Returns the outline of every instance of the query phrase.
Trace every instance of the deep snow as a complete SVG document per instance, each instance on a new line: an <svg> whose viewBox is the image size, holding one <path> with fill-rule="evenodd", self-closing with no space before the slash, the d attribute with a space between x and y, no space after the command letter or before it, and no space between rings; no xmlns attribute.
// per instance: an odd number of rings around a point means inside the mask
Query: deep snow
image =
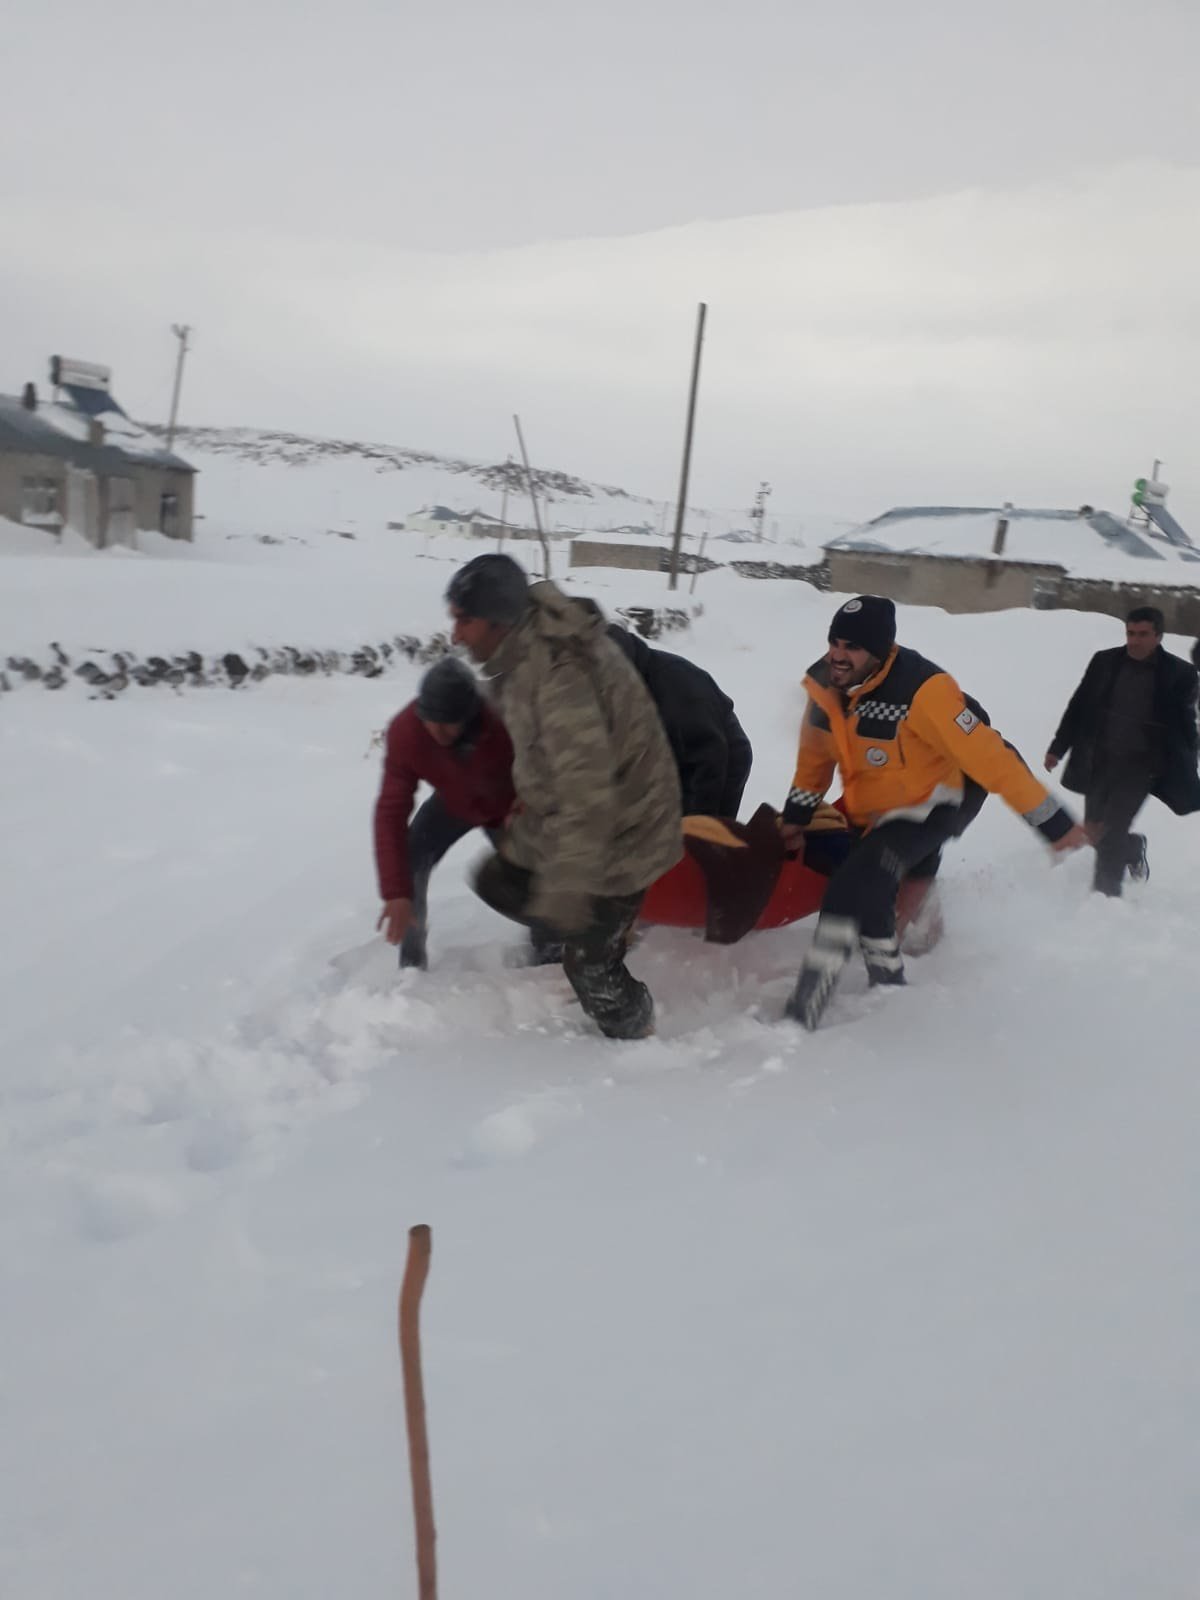
<svg viewBox="0 0 1200 1600"><path fill-rule="evenodd" d="M479 843L464 841L434 877L432 971L401 976L375 937L368 817L378 774L370 737L413 690L413 667L382 679L276 680L244 691L144 692L95 703L80 685L0 701L0 876L8 889L0 946L0 1235L4 1357L0 1373L0 1592L25 1600L204 1600L241 1593L290 1600L416 1593L393 1311L408 1225L431 1223L435 1256L425 1307L426 1369L443 1593L538 1597L820 1595L825 1600L1191 1599L1200 1565L1196 1126L1194 957L1200 830L1148 808L1152 879L1117 905L1090 897L1085 859L1060 864L995 800L948 858L943 880L950 934L898 994L871 995L853 973L823 1033L805 1037L778 1019L810 926L754 936L728 951L666 929L649 932L633 959L659 1002L658 1038L615 1048L589 1033L559 973L507 967L518 934L475 903L462 877ZM701 578L702 616L680 642L733 693L758 753L746 804L783 797L791 770L803 667L820 651L832 601L799 584ZM901 636L953 670L1032 760L1039 756L1088 653L1120 636L1107 619L1045 612L958 618L910 609ZM325 561L278 567L310 613L350 621L381 607L379 569L348 544L341 586ZM389 594L396 627L441 626L440 585L412 559ZM40 600L64 645L80 649L81 580L45 578ZM132 576L124 623L150 628L158 563L78 563ZM606 605L664 592L660 577L585 575ZM254 608L232 582L203 603ZM22 619L6 587L0 639Z"/></svg>

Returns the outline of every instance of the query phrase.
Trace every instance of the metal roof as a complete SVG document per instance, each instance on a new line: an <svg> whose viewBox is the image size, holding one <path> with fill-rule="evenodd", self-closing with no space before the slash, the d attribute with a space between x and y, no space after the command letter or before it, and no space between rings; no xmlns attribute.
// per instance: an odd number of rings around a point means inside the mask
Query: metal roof
<svg viewBox="0 0 1200 1600"><path fill-rule="evenodd" d="M196 469L177 455L161 449L129 450L114 441L98 445L76 438L56 427L39 411L28 411L18 397L0 394L0 452L47 455L109 476L125 474L130 468L151 467L179 472L194 473Z"/></svg>
<svg viewBox="0 0 1200 1600"><path fill-rule="evenodd" d="M1007 519L1014 532L1024 524L1055 525L1066 535L1070 529L1087 528L1097 539L1095 550L1113 552L1135 560L1200 562L1200 553L1183 534L1182 539L1149 538L1108 512L1087 507L1075 512L1056 508L921 506L896 507L824 545L826 550L946 556L988 555L988 549L954 548L953 529L971 519L990 524L1000 517ZM1055 536L1051 533L1037 558L1044 562L1065 561L1067 550L1059 551ZM950 542L943 547L937 540L942 526L950 532ZM1011 539L1008 547L999 560L1016 560ZM933 533L933 541L926 547L921 543Z"/></svg>

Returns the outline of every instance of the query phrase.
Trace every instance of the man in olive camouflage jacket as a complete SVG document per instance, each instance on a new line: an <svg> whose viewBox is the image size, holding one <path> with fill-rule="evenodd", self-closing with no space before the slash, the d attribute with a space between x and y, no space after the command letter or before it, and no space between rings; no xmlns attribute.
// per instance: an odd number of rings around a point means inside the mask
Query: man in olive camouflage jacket
<svg viewBox="0 0 1200 1600"><path fill-rule="evenodd" d="M529 584L523 569L508 556L487 553L458 571L446 592L457 644L465 645L487 672L495 703L512 739L517 803L496 853L478 871L475 888L487 904L515 921L556 932L563 940L563 967L585 1011L609 1038L640 1038L653 1032L653 1004L646 986L632 977L624 963L627 940L646 888L682 856L680 788L676 765L656 708L636 670L607 636L604 616L592 600L569 598L548 580Z"/></svg>

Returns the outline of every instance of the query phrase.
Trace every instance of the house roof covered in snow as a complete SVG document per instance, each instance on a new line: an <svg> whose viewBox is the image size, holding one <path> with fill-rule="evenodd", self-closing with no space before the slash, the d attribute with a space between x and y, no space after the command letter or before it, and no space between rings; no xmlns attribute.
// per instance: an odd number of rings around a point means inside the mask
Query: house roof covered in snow
<svg viewBox="0 0 1200 1600"><path fill-rule="evenodd" d="M109 408L94 418L70 406L40 402L36 410L28 410L17 396L0 395L0 451L41 454L69 461L75 465L115 475L131 465L148 466L189 473L195 470L187 461L162 447L153 436L128 418L119 408ZM103 424L104 443L92 443L89 435L93 420Z"/></svg>
<svg viewBox="0 0 1200 1600"><path fill-rule="evenodd" d="M595 530L580 534L574 539L573 543L596 544L636 547L646 549L656 548L665 550L671 548L671 541L653 535L622 529L609 531ZM693 537L685 534L684 543L694 543Z"/></svg>
<svg viewBox="0 0 1200 1600"><path fill-rule="evenodd" d="M1078 577L1176 584L1200 584L1200 548L1171 541L1154 529L1134 527L1110 513L1085 507L1078 511L1022 508L917 506L896 508L825 544L825 550L962 559L991 559L1056 567ZM992 548L998 520L1003 516L1009 521L1002 555L994 557Z"/></svg>
<svg viewBox="0 0 1200 1600"><path fill-rule="evenodd" d="M469 513L452 509L441 504L423 506L411 516L424 518L430 521L458 524L465 523L469 518Z"/></svg>

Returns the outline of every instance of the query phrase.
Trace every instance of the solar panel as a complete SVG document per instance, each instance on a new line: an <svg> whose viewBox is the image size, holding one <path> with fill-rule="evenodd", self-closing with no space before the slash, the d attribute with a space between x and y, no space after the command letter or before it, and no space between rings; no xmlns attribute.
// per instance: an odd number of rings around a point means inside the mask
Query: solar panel
<svg viewBox="0 0 1200 1600"><path fill-rule="evenodd" d="M72 384L64 384L60 387L70 398L72 403L81 413L94 417L100 416L108 412L114 412L122 416L126 415L110 393L104 389L90 388Z"/></svg>
<svg viewBox="0 0 1200 1600"><path fill-rule="evenodd" d="M1193 543L1169 510L1162 504L1147 503L1142 508L1151 521L1156 525L1172 545L1186 549L1195 549Z"/></svg>

